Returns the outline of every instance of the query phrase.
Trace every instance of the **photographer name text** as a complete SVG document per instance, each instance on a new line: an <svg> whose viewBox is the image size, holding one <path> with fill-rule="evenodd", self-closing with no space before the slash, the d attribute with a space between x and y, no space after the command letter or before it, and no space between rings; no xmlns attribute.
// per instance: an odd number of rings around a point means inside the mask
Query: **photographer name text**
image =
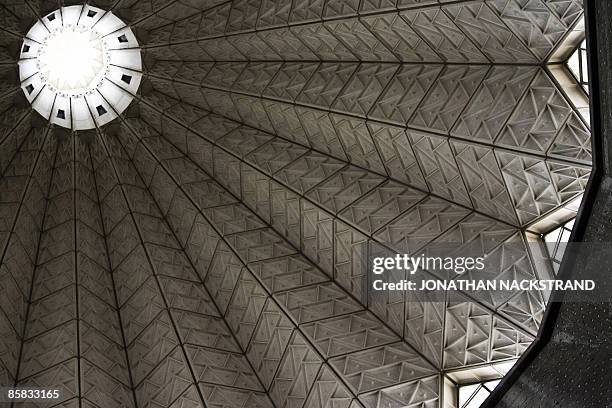
<svg viewBox="0 0 612 408"><path fill-rule="evenodd" d="M518 290L529 291L591 291L595 289L595 282L591 280L479 280L474 280L458 279L445 281L443 280L429 279L418 281L401 280L397 282L386 282L382 280L374 280L372 286L375 291L451 291L455 290L462 291L514 291Z"/></svg>

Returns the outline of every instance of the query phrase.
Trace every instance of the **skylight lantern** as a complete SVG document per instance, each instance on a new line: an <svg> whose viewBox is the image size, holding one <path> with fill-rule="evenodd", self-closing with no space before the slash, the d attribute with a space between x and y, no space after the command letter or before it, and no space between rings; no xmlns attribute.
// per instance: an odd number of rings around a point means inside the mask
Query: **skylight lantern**
<svg viewBox="0 0 612 408"><path fill-rule="evenodd" d="M131 29L122 21L110 12L87 5L63 7L47 15L35 23L28 32L22 46L19 64L21 86L26 97L36 111L54 124L74 130L84 130L103 126L113 120L129 106L138 88L142 75L142 65L139 45Z"/></svg>

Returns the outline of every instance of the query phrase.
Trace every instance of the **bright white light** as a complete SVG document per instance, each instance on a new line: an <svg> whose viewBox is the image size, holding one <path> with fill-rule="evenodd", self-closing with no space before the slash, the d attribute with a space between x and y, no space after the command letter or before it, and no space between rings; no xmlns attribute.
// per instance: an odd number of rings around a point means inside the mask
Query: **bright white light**
<svg viewBox="0 0 612 408"><path fill-rule="evenodd" d="M107 68L108 54L104 41L96 31L86 27L74 26L64 26L50 34L42 45L38 59L39 69L45 82L61 93L69 95L77 95L86 93L95 89L104 76Z"/></svg>
<svg viewBox="0 0 612 408"><path fill-rule="evenodd" d="M75 130L99 128L112 121L128 107L138 90L142 76L142 62L138 43L130 28L111 12L87 5L63 7L48 14L35 23L27 33L21 48L19 67L22 90L34 109L53 124Z"/></svg>

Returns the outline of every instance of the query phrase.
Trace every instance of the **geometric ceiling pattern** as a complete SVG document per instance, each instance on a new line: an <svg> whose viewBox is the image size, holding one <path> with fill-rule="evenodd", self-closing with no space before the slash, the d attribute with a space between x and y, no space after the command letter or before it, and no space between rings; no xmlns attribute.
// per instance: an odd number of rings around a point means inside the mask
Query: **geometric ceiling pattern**
<svg viewBox="0 0 612 408"><path fill-rule="evenodd" d="M590 130L543 65L582 14L581 0L539 0L445 1L423 0L194 1L182 0L96 2L130 25L142 48L144 77L130 108L110 125L74 134L48 124L24 101L15 69L22 37L34 20L59 7L56 2L31 0L1 3L0 14L0 164L0 283L5 290L0 298L0 384L61 388L61 401L30 404L34 407L380 408L457 406L444 392L454 371L513 360L534 340L546 304L544 293L518 292L487 299L471 295L432 300L395 293L376 297L366 291L368 256L379 251L409 253L425 250L438 242L481 243L501 267L494 274L540 275L527 244L527 227L581 195L591 172Z"/></svg>

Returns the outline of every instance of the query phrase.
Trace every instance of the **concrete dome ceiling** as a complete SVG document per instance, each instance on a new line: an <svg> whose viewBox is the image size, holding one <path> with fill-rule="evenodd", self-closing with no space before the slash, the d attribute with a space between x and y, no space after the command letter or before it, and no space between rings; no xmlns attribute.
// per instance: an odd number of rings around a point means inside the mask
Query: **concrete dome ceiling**
<svg viewBox="0 0 612 408"><path fill-rule="evenodd" d="M543 293L517 292L500 299L464 298L434 302L397 296L370 296L366 289L367 256L374 251L417 252L444 240L481 244L501 259L498 274L539 275L526 242L538 239L531 229L540 222L555 227L547 216L572 204L584 191L590 172L590 134L584 120L545 68L546 62L582 15L581 0L436 1L432 0L148 0L95 1L92 6L111 11L129 25L142 49L143 77L130 108L108 125L76 133L49 124L24 98L16 67L24 35L36 20L71 2L1 0L0 18L0 236L0 384L62 388L62 401L31 406L92 407L322 408L455 407L446 390L468 369L500 367L520 356L536 335L547 299ZM523 244L522 253L506 251L508 243Z"/></svg>

